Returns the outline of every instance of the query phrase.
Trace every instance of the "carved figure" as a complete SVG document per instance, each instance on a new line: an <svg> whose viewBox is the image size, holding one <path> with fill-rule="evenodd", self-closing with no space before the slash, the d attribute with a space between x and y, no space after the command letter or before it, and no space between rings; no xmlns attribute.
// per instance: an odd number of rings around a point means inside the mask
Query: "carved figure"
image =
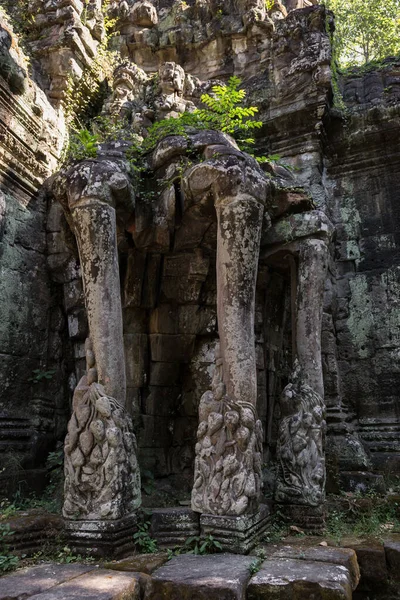
<svg viewBox="0 0 400 600"><path fill-rule="evenodd" d="M185 83L185 72L181 66L173 62L166 62L159 68L159 85L160 95L155 99L156 117L159 120L171 117L176 117L186 111L192 112L196 107L191 101L184 99L183 94Z"/></svg>
<svg viewBox="0 0 400 600"><path fill-rule="evenodd" d="M105 104L103 110L103 114L108 114L116 122L121 123L121 120L131 125L139 131L140 126L147 127L152 123L147 117L147 108L145 105L145 85L149 79L145 72L134 63L125 61L117 66L113 74L113 92L111 96Z"/></svg>
<svg viewBox="0 0 400 600"><path fill-rule="evenodd" d="M262 428L261 421L257 419L253 405L247 402L239 403L233 401L228 397L222 377L222 358L217 354L215 371L212 384L212 390L204 393L200 401L199 412L199 423L197 436L194 483L192 494L192 509L202 513L236 516L257 511L261 486L262 441Z"/></svg>
<svg viewBox="0 0 400 600"><path fill-rule="evenodd" d="M70 519L101 519L108 520L121 518L133 513L140 505L141 500L140 487L140 476L136 457L137 445L135 436L132 430L131 420L120 403L106 394L104 387L96 382L97 376L91 342L86 340L87 374L80 381L74 392L72 415L68 425L68 431L65 441L65 478L63 516Z"/></svg>
<svg viewBox="0 0 400 600"><path fill-rule="evenodd" d="M324 500L325 475L324 440L326 427L325 416L325 407L321 396L312 389L305 381L298 362L296 361L291 383L286 386L281 395L281 402L282 419L280 424L277 450L278 468L275 497L278 502L293 504L301 504L311 506L319 506Z"/></svg>

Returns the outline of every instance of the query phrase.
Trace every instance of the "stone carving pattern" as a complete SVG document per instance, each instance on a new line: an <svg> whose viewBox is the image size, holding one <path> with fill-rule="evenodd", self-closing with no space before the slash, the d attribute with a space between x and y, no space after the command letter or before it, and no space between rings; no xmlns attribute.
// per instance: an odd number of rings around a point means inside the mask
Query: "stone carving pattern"
<svg viewBox="0 0 400 600"><path fill-rule="evenodd" d="M97 376L91 343L88 339L86 343L86 351L88 372L80 381L74 392L72 415L68 425L68 431L65 442L65 480L63 516L68 519L103 520L119 519L133 513L139 506L141 501L140 488L140 476L136 457L137 445L135 436L132 430L131 420L121 405L113 398L107 396L103 386L96 382Z"/></svg>
<svg viewBox="0 0 400 600"><path fill-rule="evenodd" d="M194 483L192 494L192 509L203 513L228 516L238 516L258 511L261 485L262 447L262 423L257 419L255 408L249 403L240 403L232 401L225 393L225 386L222 379L222 359L217 357L212 389L204 393L200 401L199 412L199 424L197 436Z"/></svg>
<svg viewBox="0 0 400 600"><path fill-rule="evenodd" d="M325 487L325 471L324 442L326 426L325 417L325 407L322 398L305 381L297 360L292 375L292 382L287 385L282 393L280 401L282 415L280 424L277 449L278 469L275 497L277 502L314 506L318 506L324 501Z"/></svg>

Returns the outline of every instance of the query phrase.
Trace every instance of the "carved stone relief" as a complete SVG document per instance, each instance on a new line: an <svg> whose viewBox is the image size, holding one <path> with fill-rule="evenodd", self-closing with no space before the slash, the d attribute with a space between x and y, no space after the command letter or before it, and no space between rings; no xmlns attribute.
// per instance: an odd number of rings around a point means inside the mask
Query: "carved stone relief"
<svg viewBox="0 0 400 600"><path fill-rule="evenodd" d="M258 511L261 486L262 447L263 438L261 421L257 419L254 406L247 402L234 402L226 393L222 371L222 360L217 353L215 370L211 390L204 393L200 401L199 412L199 424L197 435L194 483L192 494L192 509L198 512L217 515L236 516L254 513Z"/></svg>
<svg viewBox="0 0 400 600"><path fill-rule="evenodd" d="M92 345L89 338L86 343L87 375L82 378L75 390L73 400L73 412L68 425L68 431L65 441L65 497L63 509L63 517L74 520L106 520L119 519L133 513L141 504L140 477L136 456L137 447L136 438L133 432L131 419L117 400L107 395L103 386L97 383L97 373Z"/></svg>
<svg viewBox="0 0 400 600"><path fill-rule="evenodd" d="M275 497L276 501L287 504L303 504L309 506L318 506L323 503L325 491L325 472L324 441L326 428L325 415L325 406L321 396L312 389L306 382L297 361L292 374L292 381L283 390L280 401L281 413L277 451L278 470Z"/></svg>

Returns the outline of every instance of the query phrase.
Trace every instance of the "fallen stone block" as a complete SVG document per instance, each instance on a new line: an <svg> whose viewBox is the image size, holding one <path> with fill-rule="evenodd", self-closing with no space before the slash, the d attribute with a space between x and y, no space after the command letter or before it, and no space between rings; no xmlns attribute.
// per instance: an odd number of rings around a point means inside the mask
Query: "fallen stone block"
<svg viewBox="0 0 400 600"><path fill-rule="evenodd" d="M351 578L348 569L343 566L324 562L289 559L271 559L262 563L259 572L252 577L248 586L247 596L248 600L264 600L268 599L291 600L307 600L311 598L315 600L352 600Z"/></svg>
<svg viewBox="0 0 400 600"><path fill-rule="evenodd" d="M319 546L290 545L286 545L272 550L268 554L268 559L292 559L330 563L344 566L349 571L352 588L355 591L360 579L360 571L355 551L350 548L343 548ZM267 553L270 548L266 547Z"/></svg>
<svg viewBox="0 0 400 600"><path fill-rule="evenodd" d="M245 600L246 586L250 578L250 566L254 558L250 557L226 554L207 555L203 556L186 554L174 557L165 565L153 573L152 581L146 591L145 600L160 600L166 598L174 600Z"/></svg>

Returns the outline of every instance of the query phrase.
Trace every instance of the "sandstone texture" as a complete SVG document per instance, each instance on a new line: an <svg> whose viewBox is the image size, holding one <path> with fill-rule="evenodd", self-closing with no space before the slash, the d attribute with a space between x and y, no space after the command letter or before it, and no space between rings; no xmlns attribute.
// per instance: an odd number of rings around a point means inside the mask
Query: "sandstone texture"
<svg viewBox="0 0 400 600"><path fill-rule="evenodd" d="M102 493L110 482L105 511L84 501L82 538L90 531L90 521L107 515L124 522L139 505L139 464L144 474L144 503L173 506L192 497L192 508L208 525L216 517L245 518L263 528L259 513L262 492L279 502L292 520L316 530L322 527L326 472L328 490L384 491L383 473L400 471L398 402L400 329L399 305L399 61L388 58L379 70L354 71L339 80L347 113L332 105L332 14L312 0L276 2L268 10L262 0L179 2L57 0L45 3L34 0L25 46L31 54L31 68L6 20L0 29L0 464L7 468L0 479L15 489L19 479L41 487L47 454L65 437L69 418L66 516L76 513L71 497L80 498L74 486ZM248 106L257 106L262 128L255 130L254 154L281 157L260 164L226 132L189 127L164 136L144 155L140 170L130 157L133 139L141 147L156 122L192 114L215 84L226 83L232 74L241 78ZM107 98L95 105L98 114L120 128L117 138L100 144L96 155L60 165L70 95L96 70L111 21L117 62ZM338 565L330 567L333 594L348 596L348 579L336 578ZM108 398L115 410L106 410L102 420L89 415L100 398ZM135 499L123 502L128 482L135 481ZM296 358L304 376L300 383L288 383L295 373ZM319 567L314 565L315 589L319 589ZM78 402L82 380L88 394ZM120 436L130 438L130 445L115 443ZM284 401L297 395L297 408ZM386 566L384 551L379 550L379 561ZM388 565L396 560L387 547ZM366 553L360 568L368 572ZM168 522L163 532L172 542ZM273 585L264 572L263 585ZM196 516L187 529L198 527Z"/></svg>

